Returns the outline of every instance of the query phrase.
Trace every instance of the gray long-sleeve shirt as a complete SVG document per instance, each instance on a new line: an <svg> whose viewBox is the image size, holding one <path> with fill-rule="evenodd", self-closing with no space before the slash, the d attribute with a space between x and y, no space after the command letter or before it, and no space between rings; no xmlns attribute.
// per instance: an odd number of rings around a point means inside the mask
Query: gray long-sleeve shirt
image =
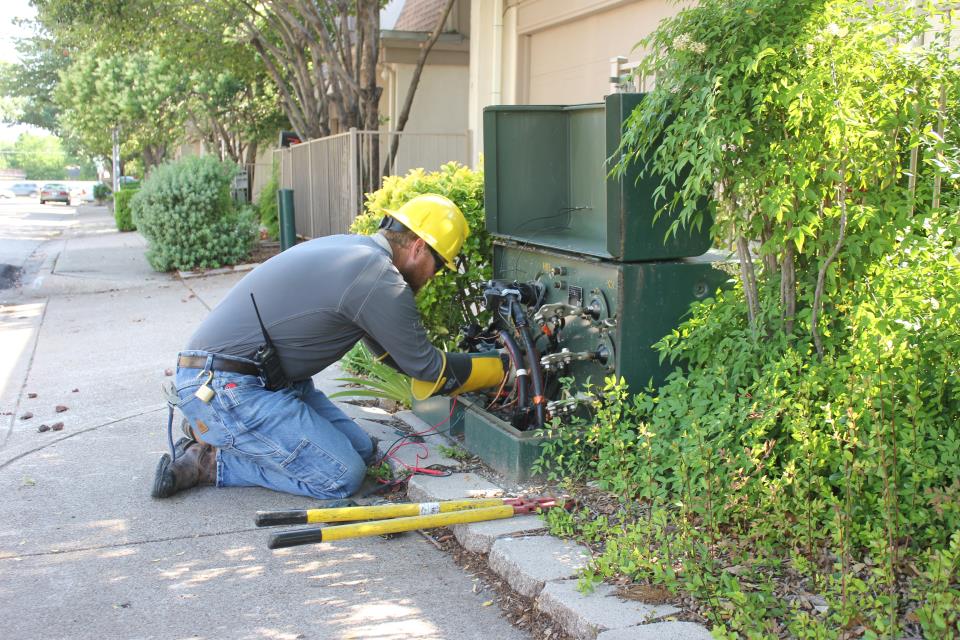
<svg viewBox="0 0 960 640"><path fill-rule="evenodd" d="M280 356L284 370L291 381L306 379L338 360L359 340L365 338L382 347L405 373L419 379L436 380L444 363L440 352L429 343L415 304L413 292L392 262L391 249L385 238L379 234L374 236L338 235L315 239L298 245L273 257L240 280L201 324L190 339L186 348L249 358L265 342L249 294L254 294L264 324Z"/></svg>

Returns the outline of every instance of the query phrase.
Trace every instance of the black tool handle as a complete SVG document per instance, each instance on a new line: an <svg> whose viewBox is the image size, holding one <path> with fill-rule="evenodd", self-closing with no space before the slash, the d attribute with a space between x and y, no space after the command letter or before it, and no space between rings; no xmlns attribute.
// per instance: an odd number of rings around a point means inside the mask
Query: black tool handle
<svg viewBox="0 0 960 640"><path fill-rule="evenodd" d="M291 510L289 511L258 511L255 516L255 524L260 527L284 525L308 524L308 516L306 510Z"/></svg>
<svg viewBox="0 0 960 640"><path fill-rule="evenodd" d="M319 543L323 541L323 528L307 528L273 534L269 539L267 545L269 549L278 549L307 544Z"/></svg>

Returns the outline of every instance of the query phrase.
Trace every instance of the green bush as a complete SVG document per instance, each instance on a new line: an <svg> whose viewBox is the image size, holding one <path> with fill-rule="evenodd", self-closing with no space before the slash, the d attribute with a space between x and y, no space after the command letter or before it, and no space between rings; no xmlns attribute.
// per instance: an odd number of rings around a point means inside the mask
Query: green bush
<svg viewBox="0 0 960 640"><path fill-rule="evenodd" d="M653 580L707 599L731 596L732 585L722 584L725 565L778 562L809 579L831 606L831 618L816 623L842 627L862 616L881 629L896 608L900 622L913 609L930 637L942 637L931 621L944 618L954 629L959 622L957 572L960 567L960 481L960 384L956 365L960 351L960 265L954 244L960 230L952 214L916 218L917 227L903 235L895 250L871 266L861 280L851 283L835 328L825 339L826 357L820 362L811 343L776 339L752 342L740 287L696 306L692 318L659 345L665 357L689 363L689 372L676 371L657 395L630 394L613 378L596 395L594 416L575 425L553 427L539 467L557 477L591 478L629 503L643 502L664 522L658 529L645 515L635 534L624 537L620 525L588 574L599 580L623 572L638 580ZM770 612L745 608L743 617L717 611L714 622L743 635ZM888 599L907 562L920 574L906 583L914 595L900 602ZM785 620L796 629L811 629L815 622L781 602L768 600L765 606L788 610ZM651 546L652 538L682 566L679 579ZM762 288L761 308L774 314L779 288ZM718 540L723 540L723 556L754 558L735 561L712 555ZM767 568L753 583L774 579L778 573ZM862 594L840 588L843 583L863 585ZM947 556L952 568L942 569Z"/></svg>
<svg viewBox="0 0 960 640"><path fill-rule="evenodd" d="M449 345L460 327L473 320L482 324L489 320L488 312L477 314L470 307L482 294L481 286L492 276L492 243L485 226L485 215L483 207L483 170L474 171L455 162L441 166L439 171L428 173L421 169L416 169L403 176L386 177L380 190L367 195L365 210L351 225L351 231L367 235L375 233L386 209L395 210L414 197L426 193L436 193L447 197L459 206L467 220L470 232L458 261L460 269L455 273L447 269L442 270L418 293L417 302L424 325L431 340Z"/></svg>
<svg viewBox="0 0 960 640"><path fill-rule="evenodd" d="M683 204L692 223L701 212L700 197L711 196L717 231L737 246L741 276L737 288L696 307L689 320L659 345L663 358L688 365L656 392L631 396L613 379L596 395L594 419L554 431L542 468L555 474L595 479L624 500L623 522L614 523L588 574L597 580L621 575L654 581L698 598L717 638L960 637L960 477L960 276L957 248L960 159L956 129L960 72L947 31L938 27L948 9L909 3L795 2L788 0L702 0L662 24L642 45L650 54L640 72L659 81L625 125L624 150L664 178L656 192L664 205ZM784 580L825 598L826 612L804 607L782 589ZM918 38L930 34L921 48L890 46ZM675 187L678 201L663 196Z"/></svg>
<svg viewBox="0 0 960 640"><path fill-rule="evenodd" d="M156 271L175 269L214 268L242 261L248 255L257 236L255 213L251 207L238 207L230 198L230 186L237 167L232 163L222 162L212 156L186 158L158 166L143 183L131 202L133 221L149 242L147 260Z"/></svg>
<svg viewBox="0 0 960 640"><path fill-rule="evenodd" d="M96 183L93 188L93 194L94 199L98 202L102 202L107 200L111 194L111 189L106 185L102 183Z"/></svg>
<svg viewBox="0 0 960 640"><path fill-rule="evenodd" d="M133 231L137 229L132 217L131 202L138 189L121 189L114 195L114 215L117 228L120 231Z"/></svg>
<svg viewBox="0 0 960 640"><path fill-rule="evenodd" d="M259 193L257 201L257 206L261 226L266 229L271 240L279 240L279 229L278 206L277 195L279 187L279 182L278 167L274 163L270 180L264 186Z"/></svg>

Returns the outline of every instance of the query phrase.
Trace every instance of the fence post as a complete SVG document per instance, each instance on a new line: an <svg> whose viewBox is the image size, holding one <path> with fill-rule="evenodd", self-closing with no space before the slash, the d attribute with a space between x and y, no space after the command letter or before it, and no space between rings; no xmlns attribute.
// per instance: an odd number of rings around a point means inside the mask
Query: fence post
<svg viewBox="0 0 960 640"><path fill-rule="evenodd" d="M358 200L357 195L359 179L358 178L359 159L358 144L358 133L355 127L349 128L349 169L350 191L349 197L350 201L350 210L354 213L350 214L355 216L358 211Z"/></svg>
<svg viewBox="0 0 960 640"><path fill-rule="evenodd" d="M305 146L308 156L308 183L309 187L308 192L309 203L308 212L308 220L310 221L308 235L311 237L317 237L317 231L315 226L316 220L316 200L314 194L314 183L315 177L313 169L313 154L315 146L310 141Z"/></svg>

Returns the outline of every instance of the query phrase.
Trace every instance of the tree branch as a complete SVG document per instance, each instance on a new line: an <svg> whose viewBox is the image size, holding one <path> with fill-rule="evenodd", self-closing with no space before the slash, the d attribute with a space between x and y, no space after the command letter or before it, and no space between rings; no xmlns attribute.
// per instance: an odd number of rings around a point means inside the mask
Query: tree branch
<svg viewBox="0 0 960 640"><path fill-rule="evenodd" d="M841 210L840 227L837 241L827 259L819 270L815 292L811 321L811 329L819 359L823 359L824 351L818 327L818 323L826 274L828 269L840 252L845 238L845 231L847 223L847 209L846 205L847 187L845 172L845 161L841 161L841 181L838 187L838 194Z"/></svg>

